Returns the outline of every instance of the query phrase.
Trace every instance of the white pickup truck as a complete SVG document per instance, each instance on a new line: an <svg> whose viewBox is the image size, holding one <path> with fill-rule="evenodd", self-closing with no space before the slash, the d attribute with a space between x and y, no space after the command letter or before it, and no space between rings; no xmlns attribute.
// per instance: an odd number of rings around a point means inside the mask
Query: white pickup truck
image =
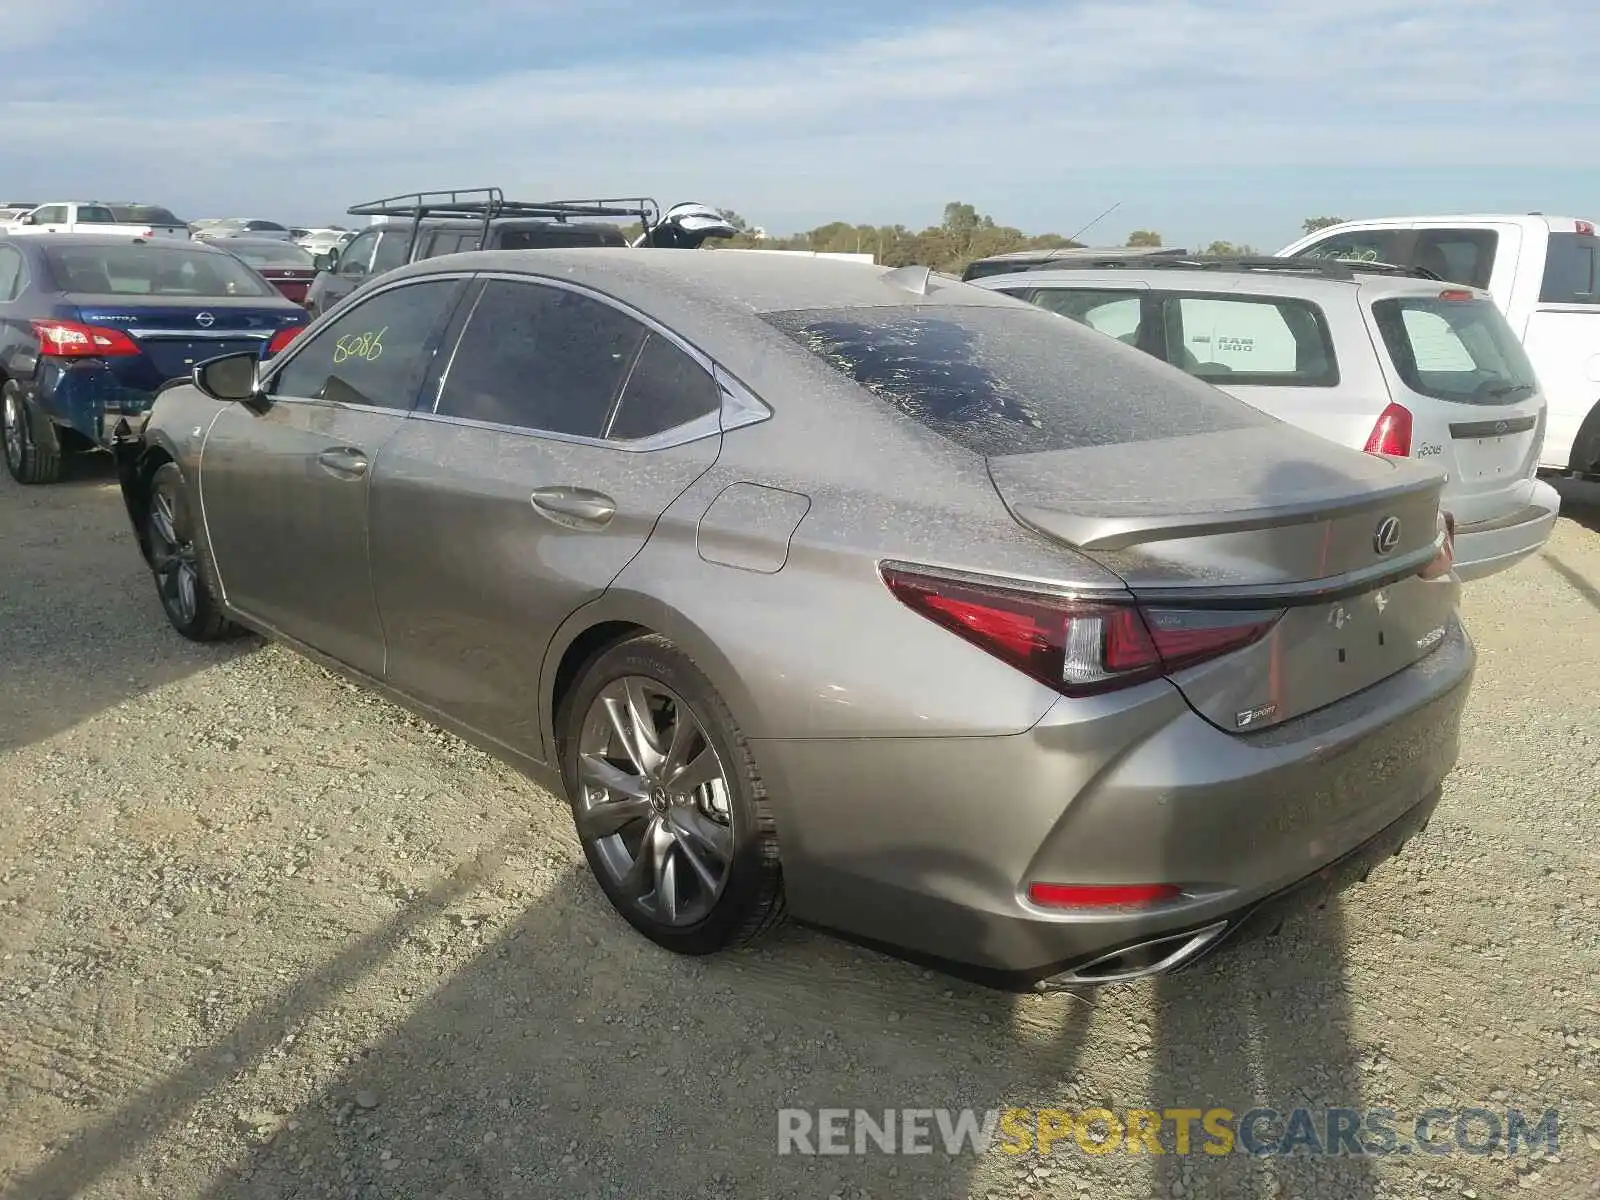
<svg viewBox="0 0 1600 1200"><path fill-rule="evenodd" d="M5 228L9 235L44 233L97 233L126 234L149 238L190 238L188 227L166 210L150 205L121 205L96 202L52 202L37 207L11 221Z"/></svg>
<svg viewBox="0 0 1600 1200"><path fill-rule="evenodd" d="M1533 213L1521 215L1465 215L1376 219L1345 222L1316 231L1277 252L1282 257L1308 256L1388 262L1427 269L1443 279L1488 291L1523 344L1549 404L1539 467L1544 470L1600 477L1600 240L1591 221Z"/></svg>
<svg viewBox="0 0 1600 1200"><path fill-rule="evenodd" d="M1278 256L1356 259L1425 268L1441 278L1489 292L1522 342L1549 407L1538 469L1600 478L1600 240L1591 221L1527 212L1520 217L1478 213L1473 216L1407 216L1343 222L1306 236L1278 251Z"/></svg>

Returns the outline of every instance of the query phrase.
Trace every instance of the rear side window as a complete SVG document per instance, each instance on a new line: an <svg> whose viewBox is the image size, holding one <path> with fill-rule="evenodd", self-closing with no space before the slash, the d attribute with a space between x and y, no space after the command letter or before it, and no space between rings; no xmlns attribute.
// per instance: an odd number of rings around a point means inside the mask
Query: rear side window
<svg viewBox="0 0 1600 1200"><path fill-rule="evenodd" d="M76 217L77 223L104 224L113 224L117 222L117 218L110 208L97 205L81 205L77 208Z"/></svg>
<svg viewBox="0 0 1600 1200"><path fill-rule="evenodd" d="M553 222L544 225L500 230L497 239L498 248L511 250L544 248L555 246L625 246L626 239L618 227L597 223L559 224Z"/></svg>
<svg viewBox="0 0 1600 1200"><path fill-rule="evenodd" d="M1428 297L1409 297L1377 301L1371 307L1387 351L1406 386L1422 395L1462 404L1499 405L1527 398L1537 391L1536 377L1525 352L1496 306L1488 300L1451 300Z"/></svg>
<svg viewBox="0 0 1600 1200"><path fill-rule="evenodd" d="M410 230L387 230L380 234L371 270L371 275L377 275L399 267L405 264L410 238Z"/></svg>
<svg viewBox="0 0 1600 1200"><path fill-rule="evenodd" d="M11 246L0 246L0 302L9 302L15 299L20 292L24 277L24 266L21 254Z"/></svg>
<svg viewBox="0 0 1600 1200"><path fill-rule="evenodd" d="M896 411L978 455L997 456L1156 440L1275 424L1274 419L1140 352L1117 346L1075 323L1026 306L908 306L797 310L762 314L764 319Z"/></svg>
<svg viewBox="0 0 1600 1200"><path fill-rule="evenodd" d="M716 410L720 403L720 392L712 375L689 355L659 334L650 332L629 376L619 404L606 432L607 437L622 440L641 439L676 428Z"/></svg>
<svg viewBox="0 0 1600 1200"><path fill-rule="evenodd" d="M538 431L594 438L603 437L616 400L647 334L645 326L603 302L568 290L529 283L493 280L487 283L457 347L437 405L438 414Z"/></svg>
<svg viewBox="0 0 1600 1200"><path fill-rule="evenodd" d="M1600 304L1597 288L1600 284L1600 240L1592 235L1571 234L1549 234L1546 266L1539 302L1549 304Z"/></svg>
<svg viewBox="0 0 1600 1200"><path fill-rule="evenodd" d="M1136 345L1141 321L1142 300L1140 292L1086 290L1063 288L1042 288L1032 293L1031 302L1046 311L1069 318L1130 345Z"/></svg>
<svg viewBox="0 0 1600 1200"><path fill-rule="evenodd" d="M1196 377L1218 385L1333 387L1339 382L1339 372L1325 318L1317 306L1301 300L1277 297L1181 297L1167 297L1167 359Z"/></svg>

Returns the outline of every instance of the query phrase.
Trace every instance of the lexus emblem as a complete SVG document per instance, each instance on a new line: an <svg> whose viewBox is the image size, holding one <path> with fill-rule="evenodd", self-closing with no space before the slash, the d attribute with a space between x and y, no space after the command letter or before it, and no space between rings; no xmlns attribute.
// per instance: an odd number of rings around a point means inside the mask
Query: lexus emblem
<svg viewBox="0 0 1600 1200"><path fill-rule="evenodd" d="M204 328L209 328L215 323L215 316L209 312L201 312L196 317L197 324Z"/></svg>
<svg viewBox="0 0 1600 1200"><path fill-rule="evenodd" d="M1373 547L1378 555L1387 555L1393 552L1401 541L1401 524L1398 517L1388 516L1383 519L1376 528L1373 539Z"/></svg>

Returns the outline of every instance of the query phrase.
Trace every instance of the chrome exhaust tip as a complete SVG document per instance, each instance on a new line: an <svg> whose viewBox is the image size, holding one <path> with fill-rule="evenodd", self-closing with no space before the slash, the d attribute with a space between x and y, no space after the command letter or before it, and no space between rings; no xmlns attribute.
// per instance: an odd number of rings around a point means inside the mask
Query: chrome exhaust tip
<svg viewBox="0 0 1600 1200"><path fill-rule="evenodd" d="M1112 951L1078 966L1044 979L1036 985L1038 990L1045 991L1082 986L1095 986L1130 982L1171 972L1193 960L1214 943L1229 929L1230 921L1222 920L1194 931L1160 937Z"/></svg>

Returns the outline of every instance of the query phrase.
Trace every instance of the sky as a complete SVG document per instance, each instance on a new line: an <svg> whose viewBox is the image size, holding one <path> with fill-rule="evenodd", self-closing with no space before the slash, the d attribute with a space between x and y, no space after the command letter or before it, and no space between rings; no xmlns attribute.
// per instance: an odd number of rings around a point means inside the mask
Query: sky
<svg viewBox="0 0 1600 1200"><path fill-rule="evenodd" d="M729 207L776 234L839 220L925 227L956 199L1029 232L1073 233L1116 204L1085 240L1114 245L1141 227L1194 249L1218 238L1274 251L1298 235L1303 218L1501 211L1600 217L1600 6L1584 0L1071 0L806 0L580 0L386 0L276 0L265 6L179 0L0 0L0 41L8 50L0 104L0 200L112 199L164 204L185 217L263 216L294 224L336 221L349 204L409 190L496 185L516 199L641 195Z"/></svg>

